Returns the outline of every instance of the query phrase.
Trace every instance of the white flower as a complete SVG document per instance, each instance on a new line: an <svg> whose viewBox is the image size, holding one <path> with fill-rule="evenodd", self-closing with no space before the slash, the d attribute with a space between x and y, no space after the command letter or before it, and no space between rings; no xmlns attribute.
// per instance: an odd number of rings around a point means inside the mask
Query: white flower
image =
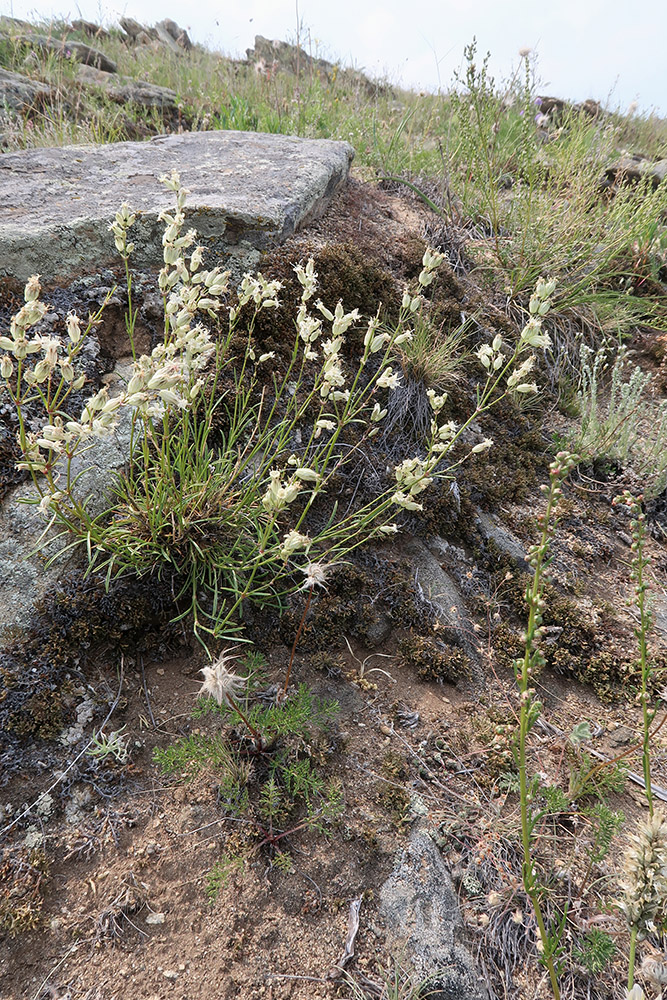
<svg viewBox="0 0 667 1000"><path fill-rule="evenodd" d="M309 300L314 293L317 287L317 274L314 269L314 261L311 257L307 263L305 268L299 264L293 267L299 281L303 288L302 297L302 302Z"/></svg>
<svg viewBox="0 0 667 1000"><path fill-rule="evenodd" d="M377 528L377 533L384 536L390 536L396 534L399 530L397 523L391 523L393 524L382 525Z"/></svg>
<svg viewBox="0 0 667 1000"><path fill-rule="evenodd" d="M435 413L438 413L443 407L448 397L448 393L437 394L434 389L427 390L427 394L431 407Z"/></svg>
<svg viewBox="0 0 667 1000"><path fill-rule="evenodd" d="M389 334L385 333L381 333L372 337L368 345L370 353L376 353L384 347L391 339Z"/></svg>
<svg viewBox="0 0 667 1000"><path fill-rule="evenodd" d="M320 419L315 423L314 438L316 439L320 437L323 430L331 431L335 429L336 425L334 421L327 419Z"/></svg>
<svg viewBox="0 0 667 1000"><path fill-rule="evenodd" d="M377 385L384 388L384 387L394 389L400 384L401 378L400 373L394 373L392 367L388 366L382 373L377 380Z"/></svg>
<svg viewBox="0 0 667 1000"><path fill-rule="evenodd" d="M372 422L379 422L385 417L387 413L387 409L381 409L380 404L375 402L370 418Z"/></svg>
<svg viewBox="0 0 667 1000"><path fill-rule="evenodd" d="M159 390L158 394L163 401L169 406L174 406L181 409L186 409L188 405L188 401L173 390L168 388Z"/></svg>
<svg viewBox="0 0 667 1000"><path fill-rule="evenodd" d="M39 281L39 275L32 275L29 279L25 286L24 297L26 303L36 301L39 297L41 289Z"/></svg>
<svg viewBox="0 0 667 1000"><path fill-rule="evenodd" d="M297 318L298 334L302 341L308 345L314 343L320 335L322 331L321 321L317 318L306 314Z"/></svg>
<svg viewBox="0 0 667 1000"><path fill-rule="evenodd" d="M300 480L308 482L318 482L321 477L318 473L311 469L306 467L300 467L295 469L294 473Z"/></svg>
<svg viewBox="0 0 667 1000"><path fill-rule="evenodd" d="M458 431L458 427L454 421L449 421L438 428L438 437L442 442L451 441Z"/></svg>
<svg viewBox="0 0 667 1000"><path fill-rule="evenodd" d="M41 345L45 355L44 359L51 369L55 367L57 360L60 343L58 339L50 337L41 337Z"/></svg>
<svg viewBox="0 0 667 1000"><path fill-rule="evenodd" d="M59 364L63 380L67 383L73 382L74 376L74 369L70 362L63 358L59 359Z"/></svg>
<svg viewBox="0 0 667 1000"><path fill-rule="evenodd" d="M291 530L289 533L285 534L283 543L280 549L281 556L286 559L295 552L303 549L307 550L312 543L311 539L306 535L301 534L296 530Z"/></svg>
<svg viewBox="0 0 667 1000"><path fill-rule="evenodd" d="M432 248L427 248L424 253L422 263L424 267L430 270L433 270L440 266L446 255Z"/></svg>
<svg viewBox="0 0 667 1000"><path fill-rule="evenodd" d="M409 510L423 510L423 505L415 501L408 495L401 491L397 491L391 496L391 501L397 505Z"/></svg>
<svg viewBox="0 0 667 1000"><path fill-rule="evenodd" d="M552 342L550 336L541 332L541 322L533 316L523 329L520 336L521 341L533 347L542 347L547 348L551 346Z"/></svg>
<svg viewBox="0 0 667 1000"><path fill-rule="evenodd" d="M482 344L475 354L484 367L488 369L490 368L493 356L493 352L490 346L486 344Z"/></svg>
<svg viewBox="0 0 667 1000"><path fill-rule="evenodd" d="M317 300L315 304L316 307L329 322L333 322L334 318L334 314L326 307L324 305L321 300Z"/></svg>
<svg viewBox="0 0 667 1000"><path fill-rule="evenodd" d="M343 345L343 338L339 336L335 338L323 341L322 348L325 357L330 358L337 357Z"/></svg>
<svg viewBox="0 0 667 1000"><path fill-rule="evenodd" d="M521 363L521 364L509 377L506 384L511 388L517 383L522 381L529 372L533 369L535 361L535 355L531 355Z"/></svg>
<svg viewBox="0 0 667 1000"><path fill-rule="evenodd" d="M481 453L489 449L493 444L493 439L485 438L484 440L476 445L472 449L472 453L477 454Z"/></svg>
<svg viewBox="0 0 667 1000"><path fill-rule="evenodd" d="M341 301L336 306L332 328L333 337L337 337L345 334L348 328L359 319L359 310L355 309L349 313L345 314L343 310Z"/></svg>
<svg viewBox="0 0 667 1000"><path fill-rule="evenodd" d="M66 321L67 330L70 341L75 345L79 342L81 336L80 319L76 314L70 311L67 316Z"/></svg>
<svg viewBox="0 0 667 1000"><path fill-rule="evenodd" d="M539 278L536 287L536 293L543 299L549 298L554 292L557 284L555 279L547 279Z"/></svg>
<svg viewBox="0 0 667 1000"><path fill-rule="evenodd" d="M270 513L276 513L282 510L295 499L300 490L299 482L286 484L282 482L280 478L281 474L279 470L271 470L269 474L270 481L269 486L266 492L262 497L261 502L266 511Z"/></svg>

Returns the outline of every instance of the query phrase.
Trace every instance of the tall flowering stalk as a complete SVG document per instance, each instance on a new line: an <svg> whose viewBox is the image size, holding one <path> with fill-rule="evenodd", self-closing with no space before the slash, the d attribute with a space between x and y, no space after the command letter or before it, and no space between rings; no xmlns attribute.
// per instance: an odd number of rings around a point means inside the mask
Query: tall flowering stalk
<svg viewBox="0 0 667 1000"><path fill-rule="evenodd" d="M644 546L646 533L645 514L642 506L643 496L636 497L626 489L623 494L614 498L614 505L622 504L627 508L631 516L630 525L632 537L632 576L637 607L639 612L639 627L634 631L639 644L641 680L640 698L642 709L642 757L645 792L651 818L654 811L654 805L651 780L650 727L657 711L649 708L650 696L648 688L651 672L651 665L648 657L647 636L650 629L652 616L646 600L647 585L644 580L644 571L649 562L644 553Z"/></svg>
<svg viewBox="0 0 667 1000"><path fill-rule="evenodd" d="M514 668L520 694L519 720L516 753L519 774L521 831L523 854L522 872L524 888L531 901L539 931L541 958L548 971L555 1000L559 1000L560 994L555 960L560 947L559 934L549 933L542 908L542 893L532 857L532 841L537 818L531 805L538 786L538 780L528 780L527 743L529 734L540 715L542 705L536 700L533 680L545 662L540 650L544 601L544 586L548 582L549 548L556 528L558 507L562 494L561 485L577 461L577 457L567 452L560 452L550 466L550 483L542 487L547 499L546 509L539 517L542 531L539 542L529 550L528 560L533 570L533 578L526 590L526 601L530 611L525 636L525 648L524 657L515 661Z"/></svg>
<svg viewBox="0 0 667 1000"><path fill-rule="evenodd" d="M665 902L667 895L667 820L661 811L656 810L648 820L640 823L637 834L632 837L631 844L626 856L622 898L617 904L626 921L630 934L628 985L628 995L634 989L634 975L637 943L656 930L655 920L664 914Z"/></svg>

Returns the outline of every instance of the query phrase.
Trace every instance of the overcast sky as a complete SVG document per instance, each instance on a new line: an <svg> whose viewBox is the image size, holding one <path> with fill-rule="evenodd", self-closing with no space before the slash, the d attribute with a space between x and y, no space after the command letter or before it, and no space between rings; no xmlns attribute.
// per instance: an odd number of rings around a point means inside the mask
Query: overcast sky
<svg viewBox="0 0 667 1000"><path fill-rule="evenodd" d="M461 65L463 48L476 35L480 52L491 51L491 73L499 80L508 77L516 66L520 47L535 50L541 92L578 100L590 97L623 109L636 100L641 109L667 115L667 0L532 0L346 0L298 0L302 42L333 61L340 60L415 89L449 88L454 70ZM148 24L169 16L190 31L192 39L232 55L242 55L258 33L275 39L294 40L297 24L296 0L200 0L191 4L169 0L5 0L0 0L0 11L18 17L79 16L108 24L124 14Z"/></svg>

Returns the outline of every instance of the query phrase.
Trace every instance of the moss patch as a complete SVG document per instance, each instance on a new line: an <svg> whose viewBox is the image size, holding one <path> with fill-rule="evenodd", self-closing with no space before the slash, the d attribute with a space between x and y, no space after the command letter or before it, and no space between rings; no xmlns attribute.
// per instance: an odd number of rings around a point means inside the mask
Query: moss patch
<svg viewBox="0 0 667 1000"><path fill-rule="evenodd" d="M54 595L38 606L35 624L27 634L9 644L0 654L0 744L30 736L46 739L55 737L73 718L79 681L85 678L91 650L112 651L116 662L119 653L145 651L154 656L167 646L177 647L181 639L180 628L169 623L175 612L170 586L155 580L124 580L105 589L102 581L75 574Z"/></svg>

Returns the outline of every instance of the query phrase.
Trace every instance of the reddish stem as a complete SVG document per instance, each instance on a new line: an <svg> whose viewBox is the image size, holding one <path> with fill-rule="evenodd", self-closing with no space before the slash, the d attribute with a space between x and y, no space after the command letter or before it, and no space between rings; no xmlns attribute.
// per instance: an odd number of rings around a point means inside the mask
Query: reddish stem
<svg viewBox="0 0 667 1000"><path fill-rule="evenodd" d="M297 631L292 649L281 697L284 698L286 695L293 663L298 642L304 627L306 618L309 608L314 588L310 586L303 614Z"/></svg>

